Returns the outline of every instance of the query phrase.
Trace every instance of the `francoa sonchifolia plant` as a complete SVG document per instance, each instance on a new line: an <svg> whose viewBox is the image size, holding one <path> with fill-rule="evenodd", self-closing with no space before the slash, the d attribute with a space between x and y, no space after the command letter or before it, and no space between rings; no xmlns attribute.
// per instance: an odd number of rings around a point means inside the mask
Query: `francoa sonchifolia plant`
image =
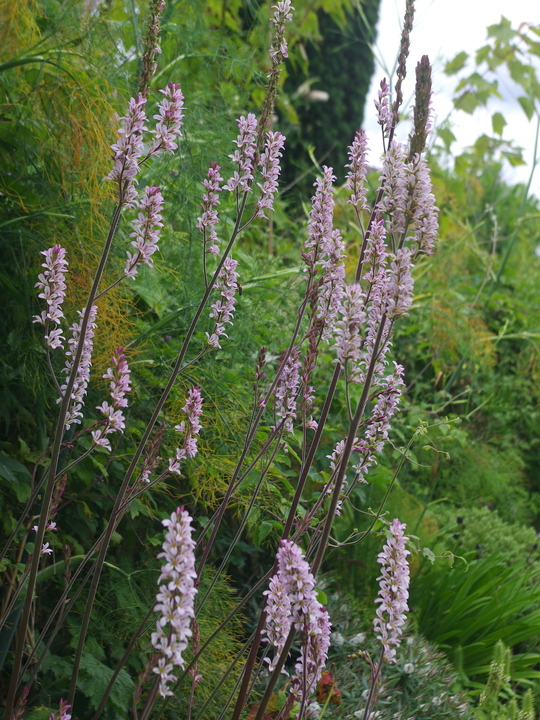
<svg viewBox="0 0 540 720"><path fill-rule="evenodd" d="M430 129L430 66L425 56L418 65L414 127L407 146L396 139L414 4L408 0L394 95L384 79L376 105L384 150L380 184L373 208L366 201L366 135L360 129L350 146L347 183L362 242L353 283L347 281L344 262L346 251L339 229L333 227L333 168L325 167L316 182L303 250L304 292L294 317L293 330L272 377L265 378L266 348L258 355L253 412L222 501L198 538L188 509L180 507L163 523L168 530L159 557L163 559L157 597L126 649L93 716L97 719L136 642L148 634L153 650L134 690L133 715L141 720L165 711L175 693L189 694L188 717L192 714L197 687L206 680L198 670L198 660L215 637L255 594L267 597L255 631L244 646L239 673L236 658L224 675L238 673L235 690L225 702L220 716L238 720L257 693L260 697L253 720L262 720L298 634L300 653L280 716L306 717L309 701L324 667L332 622L315 589L334 520L356 484L368 482L368 474L385 442L403 390L403 367L388 360L394 323L411 308L413 292L412 268L419 256L433 253L437 229L436 209L423 148ZM36 286L45 309L33 319L44 326L48 366L58 394L59 414L46 468L4 550L7 554L26 518L41 502L32 555L11 593L2 624L20 597L25 597L13 657L6 717L21 716L54 638L81 596L86 601L71 670L71 683L56 715L64 720L77 713L75 692L91 616L112 536L135 499L170 475L181 474L184 462L197 456L199 435L204 432L205 387L190 387L183 408L184 418L174 429L179 443L174 455L163 462L159 454L165 432L161 424L163 408L179 375L226 344L240 299L238 263L233 256L237 240L247 228L273 211L285 138L269 129L283 60L287 56L286 25L292 18L291 0L282 0L275 6L266 97L259 115L240 116L230 174L213 161L205 178L197 227L200 232L204 288L170 375L127 466L108 519L66 584L30 652L25 645L39 567L50 549L45 535L55 530L60 491L69 483L69 471L97 448L113 453L111 439L124 431L132 376L123 348L117 348L104 378L109 381L110 399L95 408L101 416L94 424L81 426L91 372L94 332L99 319L99 303L110 289L135 277L142 263L152 268L163 225L161 187L143 184L145 167L159 154L175 152L181 142L185 98L174 82L163 88L152 122L148 117L150 81L155 72L163 0L151 0L139 94L130 101L113 146L113 166L105 180L116 185L116 204L87 302L65 337L63 305L70 262L60 244L43 251L43 271ZM248 592L210 638L201 643L197 619L211 592L198 593L201 575L220 532L225 513L249 472L259 473L250 500L216 578L241 537L278 451L297 448L301 464L274 565ZM380 561L383 567L375 628L381 643L380 659L372 665L371 689L364 711L365 720L372 714L382 662L393 662L407 606L409 576L403 524L394 519ZM347 432L329 457L329 473L318 498L309 504L304 493L340 379L344 377L349 413ZM133 224L123 274L104 289L102 279L120 222ZM325 344L334 352L333 371L328 388L314 387L313 376ZM211 318L211 332L196 333L204 318ZM78 450L79 439L91 439L85 450ZM184 654L190 643L194 655L188 663Z"/></svg>

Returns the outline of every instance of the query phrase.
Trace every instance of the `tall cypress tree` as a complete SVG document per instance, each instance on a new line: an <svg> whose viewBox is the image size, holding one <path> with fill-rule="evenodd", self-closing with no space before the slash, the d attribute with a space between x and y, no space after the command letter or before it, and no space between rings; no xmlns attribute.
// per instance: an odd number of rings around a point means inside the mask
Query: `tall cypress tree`
<svg viewBox="0 0 540 720"><path fill-rule="evenodd" d="M347 161L347 148L363 120L365 102L374 68L374 59L370 46L375 38L381 0L362 0L361 6L348 11L345 23L339 24L328 14L321 10L317 12L321 38L319 42L310 44L306 49L308 59L307 74L297 66L289 65L285 89L292 98L300 123L287 128L287 150L284 160L284 175L286 183L291 182L312 164L307 149L310 145L315 148L314 156L323 163L333 167L339 182L343 182L345 174L344 166ZM321 91L328 94L327 101L321 101L313 91ZM304 83L305 92L298 92ZM310 184L312 180L306 180L303 184Z"/></svg>

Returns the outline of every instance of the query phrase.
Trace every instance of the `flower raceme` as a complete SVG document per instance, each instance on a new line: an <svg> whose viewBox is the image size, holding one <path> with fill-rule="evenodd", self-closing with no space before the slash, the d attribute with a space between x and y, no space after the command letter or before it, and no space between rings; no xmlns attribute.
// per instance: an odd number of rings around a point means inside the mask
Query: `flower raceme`
<svg viewBox="0 0 540 720"><path fill-rule="evenodd" d="M241 192L249 192L254 177L256 145L257 117L252 113L248 113L247 117L241 116L237 121L240 131L237 138L236 143L238 149L229 157L236 164L237 168L225 186L229 191L235 191L238 187Z"/></svg>
<svg viewBox="0 0 540 720"><path fill-rule="evenodd" d="M34 286L41 291L37 297L45 300L47 307L40 315L35 315L32 322L44 324L46 329L45 341L51 349L62 347L64 338L60 327L49 330L49 323L53 322L58 326L64 315L62 308L66 290L65 277L67 270L66 250L58 244L40 253L46 258L42 266L46 270L38 276L38 281Z"/></svg>
<svg viewBox="0 0 540 720"><path fill-rule="evenodd" d="M66 430L73 424L80 424L82 420L82 409L90 377L91 360L93 348L93 340L96 324L97 306L91 306L87 328L83 340L83 347L79 365L77 369L72 391L70 407L66 416L65 424ZM75 322L71 327L71 337L68 341L69 348L66 352L66 361L63 371L67 375L66 383L60 386L61 393L65 393L71 373L80 337L81 324L84 314L84 310L77 311L81 322ZM61 402L62 396L56 401Z"/></svg>
<svg viewBox="0 0 540 720"><path fill-rule="evenodd" d="M324 668L330 643L331 624L326 609L319 603L315 589L315 580L300 548L292 540L282 540L276 556L278 568L277 572L270 581L269 589L264 593L267 597L267 618L264 632L268 641L272 644L275 650L274 658L270 663L270 670L273 670L286 641L292 625L301 632L301 654L296 664L296 674L292 682L292 692L296 699L301 699L305 688L306 698L310 695L321 675Z"/></svg>
<svg viewBox="0 0 540 720"><path fill-rule="evenodd" d="M197 592L195 585L196 576L192 518L183 508L177 508L170 518L162 521L167 530L161 553L157 556L165 560L158 582L159 589L154 610L160 614L155 632L151 636L152 645L160 654L158 662L152 671L159 676L159 692L163 698L172 695L169 684L177 679L172 672L175 667L184 668L185 662L183 655L192 634L191 621L195 616L194 603Z"/></svg>
<svg viewBox="0 0 540 720"><path fill-rule="evenodd" d="M408 610L409 567L407 557L411 553L405 548L408 538L404 535L405 525L395 518L389 528L389 537L381 552L378 556L378 561L382 567L381 574L378 579L379 585L378 597L375 602L379 605L376 612L377 616L374 621L374 627L378 638L382 643L385 660L389 663L395 662L396 649L399 645L403 626L406 619L405 614Z"/></svg>
<svg viewBox="0 0 540 720"><path fill-rule="evenodd" d="M144 154L143 132L147 129L145 107L147 99L140 95L136 98L131 98L128 104L128 110L125 116L120 118L119 139L110 147L113 151L114 166L110 173L103 179L118 182L121 202L125 206L130 207L137 198L137 192L134 186L139 168L139 160Z"/></svg>
<svg viewBox="0 0 540 720"><path fill-rule="evenodd" d="M260 161L262 184L259 184L261 193L257 201L256 217L262 218L266 217L265 210L273 210L274 198L278 188L278 180L280 172L280 159L285 141L285 136L278 132L266 132L265 149L261 156Z"/></svg>
<svg viewBox="0 0 540 720"><path fill-rule="evenodd" d="M181 447L177 448L175 458L169 460L169 471L180 475L180 463L186 459L186 457L193 458L198 453L197 443L198 437L201 429L200 418L202 414L202 406L203 400L199 387L192 387L188 392L188 396L185 404L182 409L186 415L186 420L175 426L175 430L183 436L183 443Z"/></svg>
<svg viewBox="0 0 540 720"><path fill-rule="evenodd" d="M130 371L122 348L118 347L114 352L112 359L113 367L108 368L102 379L110 379L110 385L112 404L105 401L101 405L96 407L105 417L107 421L105 426L92 432L92 437L95 444L111 451L111 446L107 436L117 431L122 432L125 428L125 418L121 409L128 406L128 401L125 394L131 390Z"/></svg>
<svg viewBox="0 0 540 720"><path fill-rule="evenodd" d="M139 212L133 223L134 231L129 236L135 238L131 243L137 252L132 253L128 251L124 270L124 274L129 278L133 278L138 274L138 265L143 264L153 267L152 255L158 250L158 244L160 236L160 231L163 226L161 212L164 201L159 187L154 185L145 187L142 198L137 204Z"/></svg>
<svg viewBox="0 0 540 720"><path fill-rule="evenodd" d="M145 108L147 98L140 95L129 100L127 114L120 118L119 139L112 145L114 165L112 170L104 179L118 183L120 202L123 207L132 207L135 203L138 194L134 186L137 182L137 175L144 152L144 134L148 129ZM160 90L164 97L158 107L158 113L153 117L158 121L155 128L150 131L155 137L148 150L147 158L157 155L164 151L174 151L178 146L175 140L180 136L183 118L183 96L179 85L171 83L164 89Z"/></svg>
<svg viewBox="0 0 540 720"><path fill-rule="evenodd" d="M202 213L197 219L196 227L203 233L203 237L204 253L218 254L219 250L219 242L215 228L219 220L216 208L220 203L218 194L223 189L219 184L224 181L220 174L220 166L213 162L210 165L207 176L202 183L205 190L202 197L202 202L200 206Z"/></svg>
<svg viewBox="0 0 540 720"><path fill-rule="evenodd" d="M159 90L164 96L158 108L158 113L152 117L158 121L154 130L151 131L155 138L149 149L149 156L153 156L165 151L171 152L178 148L176 139L181 136L181 130L183 123L183 114L184 98L179 84L175 84L171 82L163 89Z"/></svg>
<svg viewBox="0 0 540 720"><path fill-rule="evenodd" d="M214 327L211 334L206 333L209 345L220 350L221 346L218 339L222 336L227 337L225 330L225 324L233 324L232 320L234 312L236 301L235 295L238 284L237 279L239 276L236 270L239 262L229 257L225 261L214 286L220 291L222 299L215 302L211 307L210 317L214 319Z"/></svg>

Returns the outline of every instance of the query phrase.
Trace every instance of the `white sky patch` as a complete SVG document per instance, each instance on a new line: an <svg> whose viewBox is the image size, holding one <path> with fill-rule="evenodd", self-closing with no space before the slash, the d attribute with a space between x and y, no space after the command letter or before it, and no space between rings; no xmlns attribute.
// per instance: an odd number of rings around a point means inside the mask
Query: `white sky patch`
<svg viewBox="0 0 540 720"><path fill-rule="evenodd" d="M502 15L508 19L514 29L524 22L540 24L540 2L536 0L416 0L416 11L408 67L408 75L404 84L405 106L410 105L413 99L414 79L414 68L422 55L427 54L433 66L433 105L437 124L446 119L453 109L452 98L457 76L447 77L443 71L445 63L461 51L474 55L475 51L487 43L487 26L499 23ZM503 139L512 140L525 150L524 155L528 165L511 168L506 163L505 176L510 182L527 182L533 157L536 124L535 117L529 122L516 99L520 93L509 77L498 74L499 90L503 99L491 99L486 110L478 108L472 116L460 110L452 113L452 130L457 139L451 150L456 155L476 140L483 133L492 135L491 115L497 111L501 112L508 123L503 132ZM378 166L382 146L373 103L383 76L388 76L394 68L399 48L399 42L405 7L405 0L382 0L375 53L378 65L375 71L367 101L364 125L372 151L369 161ZM531 191L540 196L540 170L531 185ZM401 142L407 139L409 128L404 122L397 133ZM474 71L470 62L464 70Z"/></svg>

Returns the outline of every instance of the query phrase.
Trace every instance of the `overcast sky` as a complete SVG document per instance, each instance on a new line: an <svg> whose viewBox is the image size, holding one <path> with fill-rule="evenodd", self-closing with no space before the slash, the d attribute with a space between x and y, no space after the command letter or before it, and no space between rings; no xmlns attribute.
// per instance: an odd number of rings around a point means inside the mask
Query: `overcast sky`
<svg viewBox="0 0 540 720"><path fill-rule="evenodd" d="M405 89L405 99L411 99L415 76L411 70L423 54L428 54L434 67L434 109L438 120L445 119L452 108L451 98L456 79L445 77L443 70L445 62L464 50L471 54L487 42L486 26L498 23L503 14L516 27L524 21L540 25L540 0L416 0L416 12L409 59L409 75ZM484 132L491 133L491 114L497 110L503 113L508 123L504 130L503 139L513 139L526 150L527 160L532 160L536 124L534 118L529 124L516 99L517 94L511 81L502 77L500 88L504 99L490 105L490 112L477 111L472 117L461 111L452 114L453 130L458 140L454 152L470 144ZM380 130L373 113L373 99L376 95L380 80L388 68L392 68L396 57L405 5L405 0L382 0L376 51L380 64L373 78L364 125L375 151L371 159L375 164L380 153ZM530 167L508 170L507 177L521 181L528 179ZM536 171L532 191L540 195L540 170Z"/></svg>

